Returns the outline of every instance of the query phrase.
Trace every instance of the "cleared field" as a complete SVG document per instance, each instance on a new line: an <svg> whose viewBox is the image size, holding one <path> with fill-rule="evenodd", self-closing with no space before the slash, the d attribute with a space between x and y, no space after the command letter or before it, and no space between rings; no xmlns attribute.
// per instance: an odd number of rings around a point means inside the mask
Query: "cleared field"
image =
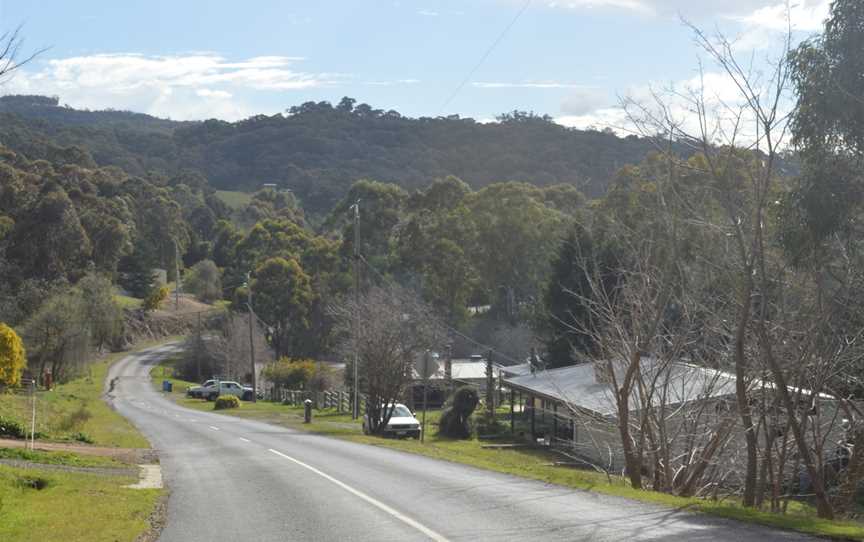
<svg viewBox="0 0 864 542"><path fill-rule="evenodd" d="M251 202L252 197L248 193L236 191L225 191L217 190L215 195L227 205L233 209L239 209Z"/></svg>

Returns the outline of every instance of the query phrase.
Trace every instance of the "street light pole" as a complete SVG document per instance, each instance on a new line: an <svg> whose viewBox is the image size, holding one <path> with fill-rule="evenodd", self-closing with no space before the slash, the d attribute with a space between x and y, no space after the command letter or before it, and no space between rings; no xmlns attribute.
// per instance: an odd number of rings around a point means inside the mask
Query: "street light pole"
<svg viewBox="0 0 864 542"><path fill-rule="evenodd" d="M359 209L359 199L352 207L354 214L354 242L353 247L354 269L354 300L355 304L354 327L353 383L354 393L352 415L352 419L359 419L359 372L358 368L359 362L358 348L359 344L358 335L360 329L359 314L360 265L359 250L359 222L360 218Z"/></svg>
<svg viewBox="0 0 864 542"><path fill-rule="evenodd" d="M246 272L247 296L247 305L249 313L249 342L252 377L252 386L253 390L252 399L253 403L257 402L257 377L255 363L254 330L254 323L255 315L252 306L252 297L251 272Z"/></svg>

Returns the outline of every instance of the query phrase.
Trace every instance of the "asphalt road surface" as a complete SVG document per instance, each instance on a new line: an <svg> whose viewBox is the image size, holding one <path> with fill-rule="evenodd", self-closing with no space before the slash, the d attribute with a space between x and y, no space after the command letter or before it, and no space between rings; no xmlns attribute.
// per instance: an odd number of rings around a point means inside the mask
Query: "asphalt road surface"
<svg viewBox="0 0 864 542"><path fill-rule="evenodd" d="M139 428L159 452L165 482L170 489L167 522L159 540L165 542L196 541L412 541L518 540L523 541L627 540L688 541L733 540L737 542L779 540L813 540L805 536L541 483L396 451L316 436L259 422L186 409L166 400L152 387L148 370L173 347L160 347L130 355L113 366L107 378L115 383L109 396L118 410Z"/></svg>

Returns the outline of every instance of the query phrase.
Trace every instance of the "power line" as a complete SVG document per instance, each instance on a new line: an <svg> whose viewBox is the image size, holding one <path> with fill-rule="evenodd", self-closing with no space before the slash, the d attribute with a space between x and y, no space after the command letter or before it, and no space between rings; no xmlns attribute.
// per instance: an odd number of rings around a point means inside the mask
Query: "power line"
<svg viewBox="0 0 864 542"><path fill-rule="evenodd" d="M443 104L439 111L440 115L469 81L503 39L510 30L529 7L533 0L526 0L521 8L510 22L496 38L477 63L468 73L465 77Z"/></svg>

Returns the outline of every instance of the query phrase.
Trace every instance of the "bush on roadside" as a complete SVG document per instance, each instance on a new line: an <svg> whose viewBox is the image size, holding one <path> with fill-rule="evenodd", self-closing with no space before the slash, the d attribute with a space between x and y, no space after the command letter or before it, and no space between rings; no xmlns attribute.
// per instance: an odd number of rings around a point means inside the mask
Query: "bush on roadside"
<svg viewBox="0 0 864 542"><path fill-rule="evenodd" d="M96 442L86 433L82 432L78 432L72 435L72 439L76 441L88 444L93 444Z"/></svg>
<svg viewBox="0 0 864 542"><path fill-rule="evenodd" d="M478 437L481 438L485 436L494 436L502 434L509 431L509 427L496 418L494 417L490 417L486 412L476 423L476 429Z"/></svg>
<svg viewBox="0 0 864 542"><path fill-rule="evenodd" d="M306 384L316 376L316 365L312 360L304 359L291 359L284 357L276 361L267 365L261 374L270 382L279 387L293 390L306 389Z"/></svg>
<svg viewBox="0 0 864 542"><path fill-rule="evenodd" d="M28 435L23 425L23 424L4 416L0 415L0 436L5 437L20 438L24 438Z"/></svg>
<svg viewBox="0 0 864 542"><path fill-rule="evenodd" d="M455 393L452 400L452 404L445 409L441 416L439 424L439 434L446 437L460 439L466 439L471 437L470 417L479 402L478 392L472 387L466 386L458 389Z"/></svg>
<svg viewBox="0 0 864 542"><path fill-rule="evenodd" d="M214 406L215 410L238 408L241 406L240 400L236 396L230 395L225 396L219 396L216 400Z"/></svg>

